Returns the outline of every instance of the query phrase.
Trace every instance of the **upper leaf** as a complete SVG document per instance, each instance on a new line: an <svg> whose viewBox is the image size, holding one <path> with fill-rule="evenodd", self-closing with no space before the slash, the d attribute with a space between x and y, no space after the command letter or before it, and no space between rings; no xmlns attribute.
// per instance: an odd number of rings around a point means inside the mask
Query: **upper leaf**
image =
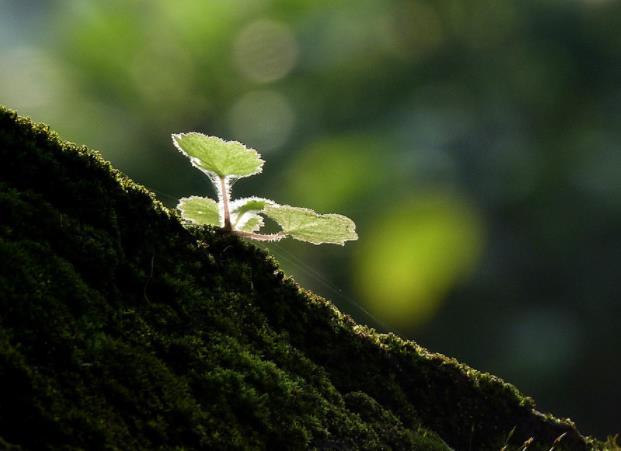
<svg viewBox="0 0 621 451"><path fill-rule="evenodd" d="M235 230L239 230L247 232L257 232L263 225L263 219L258 213L262 213L266 205L273 204L271 200L255 197L248 198L238 199L231 203L231 221Z"/></svg>
<svg viewBox="0 0 621 451"><path fill-rule="evenodd" d="M264 162L256 151L236 141L226 141L219 138L195 132L172 134L174 144L184 155L188 156L194 166L208 173L214 174L220 177L246 177L261 172Z"/></svg>
<svg viewBox="0 0 621 451"><path fill-rule="evenodd" d="M328 243L344 245L345 241L358 239L354 222L350 219L344 216L337 214L319 214L310 209L294 207L286 205L269 204L265 206L264 213L278 223L282 228L284 233L296 239L316 244Z"/></svg>
<svg viewBox="0 0 621 451"><path fill-rule="evenodd" d="M177 207L181 212L182 217L187 220L199 225L212 225L221 226L221 223L219 207L217 202L210 198L205 197L191 196L192 197L181 198L177 206Z"/></svg>

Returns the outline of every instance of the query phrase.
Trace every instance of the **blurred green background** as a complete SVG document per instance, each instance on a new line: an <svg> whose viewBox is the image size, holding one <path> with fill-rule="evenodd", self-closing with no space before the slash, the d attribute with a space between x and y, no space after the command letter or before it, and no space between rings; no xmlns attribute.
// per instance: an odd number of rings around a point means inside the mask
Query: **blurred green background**
<svg viewBox="0 0 621 451"><path fill-rule="evenodd" d="M621 3L611 0L486 1L482 0L329 0L148 0L68 1L0 0L0 102L51 126L66 139L100 149L106 159L157 194L170 207L181 196L212 193L208 180L172 147L170 133L196 130L243 142L259 150L267 161L263 174L235 184L234 195L263 195L279 202L349 215L357 223L360 240L342 247L281 242L269 249L302 285L328 297L362 323L411 337L425 346L506 378L537 399L540 409L575 419L584 432L601 435L621 431L621 270Z"/></svg>

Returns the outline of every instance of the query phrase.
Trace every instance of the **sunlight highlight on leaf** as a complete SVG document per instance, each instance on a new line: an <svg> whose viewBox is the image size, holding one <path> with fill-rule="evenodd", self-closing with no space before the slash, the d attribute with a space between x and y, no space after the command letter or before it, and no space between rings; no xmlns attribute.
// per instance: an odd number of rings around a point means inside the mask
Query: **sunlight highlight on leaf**
<svg viewBox="0 0 621 451"><path fill-rule="evenodd" d="M287 205L267 205L265 209L265 214L277 222L282 228L285 234L294 238L316 244L330 243L335 244L344 245L345 241L356 240L358 237L355 230L355 225L352 220L344 216L336 214L327 214L321 215L309 209L296 207L292 207Z"/></svg>
<svg viewBox="0 0 621 451"><path fill-rule="evenodd" d="M235 229L247 232L254 232L259 230L263 225L263 218L258 214L263 211L266 205L274 203L270 200L256 197L247 198L237 199L231 203L231 221Z"/></svg>
<svg viewBox="0 0 621 451"><path fill-rule="evenodd" d="M193 165L204 172L221 177L231 177L238 178L250 176L261 172L264 162L256 151L236 141L226 141L220 138L195 132L173 134L173 141L178 150L190 158Z"/></svg>
<svg viewBox="0 0 621 451"><path fill-rule="evenodd" d="M192 197L181 198L177 207L181 212L183 218L198 225L209 225L220 226L221 224L219 209L217 202L210 198L205 197L191 196Z"/></svg>

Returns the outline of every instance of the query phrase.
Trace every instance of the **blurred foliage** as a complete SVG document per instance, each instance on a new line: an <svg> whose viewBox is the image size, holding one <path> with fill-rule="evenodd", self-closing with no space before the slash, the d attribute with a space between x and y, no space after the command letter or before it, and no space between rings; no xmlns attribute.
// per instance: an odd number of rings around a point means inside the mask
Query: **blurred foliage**
<svg viewBox="0 0 621 451"><path fill-rule="evenodd" d="M342 211L358 223L361 240L344 248L319 249L294 243L273 246L272 251L301 284L328 296L362 322L398 331L428 346L505 377L541 401L541 407L573 417L591 433L618 431L618 407L621 397L618 319L621 311L618 263L621 259L621 33L621 3L614 0L564 0L526 1L392 0L388 1L230 0L225 2L116 0L106 2L28 1L0 1L0 101L56 128L66 138L101 149L106 159L158 193L169 206L187 194L211 194L208 185L170 145L170 132L195 130L242 141L266 155L265 177L236 184L235 193L265 195L281 203L304 204L319 211Z"/></svg>
<svg viewBox="0 0 621 451"><path fill-rule="evenodd" d="M475 214L467 208L459 199L446 196L430 194L410 201L400 202L397 210L388 212L367 232L356 273L360 297L365 300L374 314L387 320L389 324L406 328L416 322L427 321L436 310L441 299L445 297L447 289L471 272L478 259L481 250L480 225Z"/></svg>

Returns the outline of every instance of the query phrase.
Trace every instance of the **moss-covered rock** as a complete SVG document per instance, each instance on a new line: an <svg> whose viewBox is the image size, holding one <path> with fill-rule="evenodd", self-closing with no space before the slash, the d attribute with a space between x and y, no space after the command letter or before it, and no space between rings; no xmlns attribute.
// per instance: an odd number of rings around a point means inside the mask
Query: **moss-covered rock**
<svg viewBox="0 0 621 451"><path fill-rule="evenodd" d="M305 291L281 273L275 261L254 246L206 227L188 230L145 189L130 181L89 149L64 142L46 128L0 108L0 449L361 449L480 450L517 449L532 436L531 449L560 449L581 450L600 446L580 434L571 422L537 413L533 401L505 382L394 336L379 334L352 321L326 300Z"/></svg>

